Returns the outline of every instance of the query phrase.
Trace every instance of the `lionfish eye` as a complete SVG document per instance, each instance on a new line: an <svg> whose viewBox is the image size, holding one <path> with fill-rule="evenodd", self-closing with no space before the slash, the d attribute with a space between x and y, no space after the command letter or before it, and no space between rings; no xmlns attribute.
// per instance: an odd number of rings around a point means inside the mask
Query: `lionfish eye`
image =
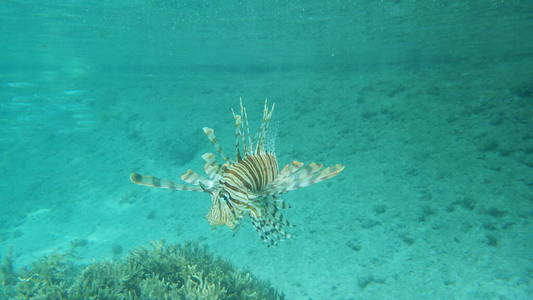
<svg viewBox="0 0 533 300"><path fill-rule="evenodd" d="M227 193L223 193L222 195L221 193L221 197L224 201L228 201L229 199L229 195Z"/></svg>

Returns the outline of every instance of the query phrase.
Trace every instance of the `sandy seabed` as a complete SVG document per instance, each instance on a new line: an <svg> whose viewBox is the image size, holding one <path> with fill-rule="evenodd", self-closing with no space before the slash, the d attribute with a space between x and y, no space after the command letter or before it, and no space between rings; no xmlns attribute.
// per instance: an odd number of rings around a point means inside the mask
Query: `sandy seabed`
<svg viewBox="0 0 533 300"><path fill-rule="evenodd" d="M431 68L409 68L393 65L363 72L341 70L268 72L247 74L219 73L137 76L93 74L61 87L63 99L71 96L74 103L85 103L82 115L76 106L67 106L65 114L48 116L73 120L71 132L55 123L40 130L20 131L5 142L0 169L6 177L0 185L7 203L0 211L0 254L13 247L18 268L55 250L67 250L76 239L88 242L78 249L82 263L98 259L116 259L151 240L183 241L192 240L207 244L214 253L270 282L292 300L411 299L525 299L533 293L532 266L533 132L533 107L532 66L522 61L477 64L435 65ZM211 229L204 217L210 205L208 194L151 189L130 184L128 175L134 171L176 180L188 169L202 171L202 153L215 151L202 132L204 125L214 128L227 153L233 153L234 129L230 108L236 108L242 95L253 126L258 125L265 97L276 104L273 121L279 122L276 149L281 165L293 160L347 165L342 174L323 183L286 194L283 198L292 206L285 214L294 225L292 238L271 249L261 241L247 220L235 234L226 228ZM28 94L32 86L14 86L9 93Z"/></svg>

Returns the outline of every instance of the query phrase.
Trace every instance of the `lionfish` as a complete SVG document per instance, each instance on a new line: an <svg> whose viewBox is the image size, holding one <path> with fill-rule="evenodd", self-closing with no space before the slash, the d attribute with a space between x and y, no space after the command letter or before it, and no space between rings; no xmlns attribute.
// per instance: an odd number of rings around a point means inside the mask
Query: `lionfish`
<svg viewBox="0 0 533 300"><path fill-rule="evenodd" d="M292 226L284 217L281 210L290 207L279 197L284 193L304 187L336 176L344 169L343 165L338 164L328 167L313 162L306 165L302 162L294 161L279 170L274 147L275 133L269 130L269 125L275 105L269 108L266 100L264 105L262 121L255 137L250 136L247 113L241 98L240 103L240 115L232 111L236 129L235 138L236 159L232 160L227 156L218 142L213 129L206 127L202 128L205 134L223 160L223 164L218 163L214 153L206 153L201 156L205 162L204 167L206 178L191 170L186 171L180 178L190 185L180 184L167 179L161 179L156 177L132 173L130 178L133 183L152 187L186 191L205 192L210 194L212 204L209 212L206 217L209 223L213 226L224 225L235 230L245 215L249 216L253 225L264 241L270 246L274 245L280 241L291 237L286 228Z"/></svg>

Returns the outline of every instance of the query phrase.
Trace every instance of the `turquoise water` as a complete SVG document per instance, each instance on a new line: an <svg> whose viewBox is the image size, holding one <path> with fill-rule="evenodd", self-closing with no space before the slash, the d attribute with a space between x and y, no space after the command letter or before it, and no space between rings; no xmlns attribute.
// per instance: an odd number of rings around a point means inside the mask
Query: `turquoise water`
<svg viewBox="0 0 533 300"><path fill-rule="evenodd" d="M0 170L4 176L0 183L0 256L13 247L17 269L53 251L66 251L74 240L88 241L79 251L80 263L117 258L151 240L200 241L216 254L272 284L290 299L527 299L533 292L533 38L533 5L531 1L209 1L5 1L0 6ZM176 180L188 169L202 171L202 153L214 151L201 127L213 127L226 153L234 154L234 126L230 108L238 108L240 96L244 99L252 127L258 126L265 97L277 105L272 119L278 123L276 151L281 166L294 160L346 165L346 169L334 179L283 195L291 207L286 212L294 237L273 248L266 247L247 220L236 233L226 228L211 229L205 218L211 203L207 194L144 188L130 183L129 173L139 172Z"/></svg>

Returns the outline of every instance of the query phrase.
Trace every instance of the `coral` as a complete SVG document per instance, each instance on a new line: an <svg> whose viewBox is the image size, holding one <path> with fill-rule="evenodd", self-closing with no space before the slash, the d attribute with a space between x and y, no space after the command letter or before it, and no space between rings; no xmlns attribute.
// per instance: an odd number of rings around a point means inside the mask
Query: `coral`
<svg viewBox="0 0 533 300"><path fill-rule="evenodd" d="M13 285L17 282L17 277L14 270L13 265L12 252L12 248L10 248L7 254L3 257L2 262L0 265L0 299L9 299L10 291L11 289L4 287L9 287Z"/></svg>
<svg viewBox="0 0 533 300"><path fill-rule="evenodd" d="M13 267L13 263L12 254L13 250L14 249L10 248L7 254L3 257L2 262L0 266L0 285L4 286L5 285L11 285L15 283L16 281L16 276Z"/></svg>
<svg viewBox="0 0 533 300"><path fill-rule="evenodd" d="M114 299L147 300L256 300L283 300L284 296L271 287L253 277L250 273L237 270L227 262L210 254L206 248L193 243L165 246L163 242L153 242L150 249L141 248L132 252L123 260L116 262L96 262L84 267L77 266L71 262L71 254L53 254L43 258L17 273L13 270L11 256L7 256L0 270L0 299L67 299L71 300L92 299L110 300Z"/></svg>

